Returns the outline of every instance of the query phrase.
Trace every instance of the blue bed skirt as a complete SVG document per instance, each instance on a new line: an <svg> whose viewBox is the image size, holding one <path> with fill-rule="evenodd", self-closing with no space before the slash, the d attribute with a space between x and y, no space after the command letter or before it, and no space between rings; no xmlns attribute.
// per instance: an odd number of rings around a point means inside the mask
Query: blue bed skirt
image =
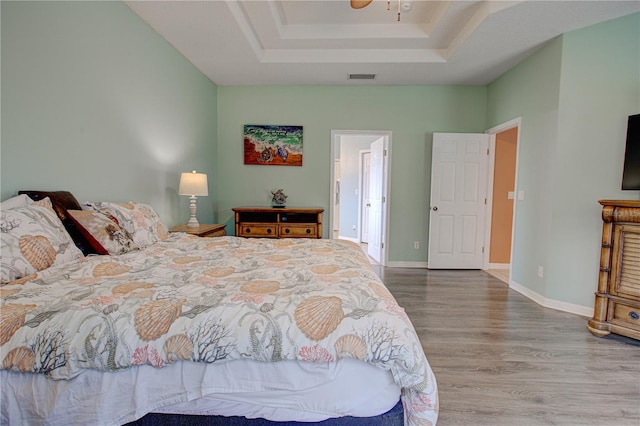
<svg viewBox="0 0 640 426"><path fill-rule="evenodd" d="M402 403L399 401L391 410L378 416L363 418L350 416L338 418L332 418L319 422L278 422L261 419L249 419L242 417L205 416L150 413L134 422L126 424L129 426L309 426L313 425L324 426L404 426L404 412Z"/></svg>

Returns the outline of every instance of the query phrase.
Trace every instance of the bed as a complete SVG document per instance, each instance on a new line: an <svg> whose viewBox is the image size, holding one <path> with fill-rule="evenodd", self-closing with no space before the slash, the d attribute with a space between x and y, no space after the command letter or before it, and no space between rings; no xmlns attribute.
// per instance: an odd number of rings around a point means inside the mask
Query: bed
<svg viewBox="0 0 640 426"><path fill-rule="evenodd" d="M202 238L182 233L169 234L152 207L142 203L93 203L82 206L49 198L55 193L41 193L38 201L17 197L2 203L2 276L0 318L1 424L77 424L197 424L224 425L279 422L319 422L324 425L377 424L433 425L437 422L438 402L436 381L411 322L368 263L358 245L343 240Z"/></svg>

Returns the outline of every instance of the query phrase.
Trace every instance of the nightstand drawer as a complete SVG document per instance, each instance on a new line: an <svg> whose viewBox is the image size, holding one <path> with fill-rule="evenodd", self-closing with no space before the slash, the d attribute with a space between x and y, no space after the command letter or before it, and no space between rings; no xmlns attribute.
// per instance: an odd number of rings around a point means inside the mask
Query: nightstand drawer
<svg viewBox="0 0 640 426"><path fill-rule="evenodd" d="M611 317L609 320L610 323L640 331L640 303L634 304L619 303L610 299L610 309L609 309Z"/></svg>
<svg viewBox="0 0 640 426"><path fill-rule="evenodd" d="M243 223L240 227L240 231L239 236L246 237L259 237L274 238L278 238L277 224L251 223Z"/></svg>
<svg viewBox="0 0 640 426"><path fill-rule="evenodd" d="M280 238L317 238L317 226L314 224L296 224L291 223L284 225L280 224Z"/></svg>

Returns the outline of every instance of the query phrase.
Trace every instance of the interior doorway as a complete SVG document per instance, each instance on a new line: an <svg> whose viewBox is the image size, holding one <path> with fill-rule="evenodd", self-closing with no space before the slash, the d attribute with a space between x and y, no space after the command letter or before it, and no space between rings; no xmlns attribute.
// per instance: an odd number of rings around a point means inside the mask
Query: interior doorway
<svg viewBox="0 0 640 426"><path fill-rule="evenodd" d="M487 221L485 239L485 249L484 270L508 284L511 278L511 266L513 255L514 221L517 198L523 199L524 194L517 191L517 164L520 122L519 118L492 128L486 132L490 135L489 156L489 173L487 197Z"/></svg>
<svg viewBox="0 0 640 426"><path fill-rule="evenodd" d="M331 234L331 238L349 240L360 244L374 262L383 265L387 263L388 198L389 179L391 131L343 131L333 130L332 134L331 173L331 208L329 213Z"/></svg>

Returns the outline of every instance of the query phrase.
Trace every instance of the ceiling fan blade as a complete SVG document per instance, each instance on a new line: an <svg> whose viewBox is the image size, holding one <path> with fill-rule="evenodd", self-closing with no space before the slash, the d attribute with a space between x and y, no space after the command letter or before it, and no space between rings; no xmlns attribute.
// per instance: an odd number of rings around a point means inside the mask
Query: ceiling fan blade
<svg viewBox="0 0 640 426"><path fill-rule="evenodd" d="M373 0L350 0L351 7L355 9L361 9L369 5Z"/></svg>

